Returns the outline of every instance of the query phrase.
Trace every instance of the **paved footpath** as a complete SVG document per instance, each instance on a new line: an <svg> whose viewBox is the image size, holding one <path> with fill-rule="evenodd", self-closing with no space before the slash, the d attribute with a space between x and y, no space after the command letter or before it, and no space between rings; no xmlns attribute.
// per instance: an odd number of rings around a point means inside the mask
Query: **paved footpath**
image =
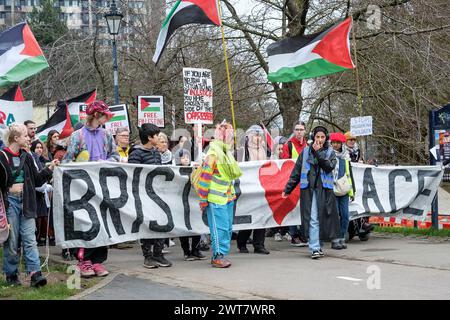
<svg viewBox="0 0 450 320"><path fill-rule="evenodd" d="M229 257L233 264L230 269L216 269L209 266L209 260L189 262L184 261L178 239L176 246L169 248L171 252L165 256L175 264L170 268L146 269L142 266L143 260L139 246L125 250L110 249L106 266L112 273L97 290L90 290L76 297L80 299L161 299L177 300L190 299L196 300L209 299L421 299L448 299L450 295L450 241L424 239L409 237L375 235L367 243L356 240L350 242L347 250L331 250L328 243L325 248L325 257L319 260L310 260L308 249L292 247L287 241L274 242L272 238L266 239L266 247L271 251L271 255L241 254L237 253L236 242L232 241L232 251Z"/></svg>

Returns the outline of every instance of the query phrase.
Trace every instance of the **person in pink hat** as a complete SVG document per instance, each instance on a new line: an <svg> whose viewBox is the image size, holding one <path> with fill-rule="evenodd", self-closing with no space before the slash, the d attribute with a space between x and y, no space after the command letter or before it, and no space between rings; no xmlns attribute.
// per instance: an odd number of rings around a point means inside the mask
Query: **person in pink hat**
<svg viewBox="0 0 450 320"><path fill-rule="evenodd" d="M79 130L72 133L65 157L63 159L63 163L71 162L96 161L119 161L120 159L114 140L111 134L105 130L102 126L113 117L113 113L111 113L107 104L102 101L94 101L88 105L86 112L87 116L85 125ZM105 276L110 274L102 264L107 258L108 251L107 247L98 247L96 248L79 248L77 254L79 262L77 266L82 277L99 276Z"/></svg>

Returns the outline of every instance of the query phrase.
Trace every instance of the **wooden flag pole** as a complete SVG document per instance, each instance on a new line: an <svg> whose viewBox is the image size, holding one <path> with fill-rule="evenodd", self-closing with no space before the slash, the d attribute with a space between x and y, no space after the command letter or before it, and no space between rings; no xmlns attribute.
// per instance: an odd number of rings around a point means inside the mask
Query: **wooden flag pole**
<svg viewBox="0 0 450 320"><path fill-rule="evenodd" d="M231 79L229 69L228 59L227 52L227 48L225 38L224 30L222 22L221 21L220 25L222 37L222 47L223 45L225 63L227 79L228 83L228 89L229 93L230 103L231 112L234 135L234 149L236 150L237 146L236 127L235 118L234 107L234 103L232 90ZM220 0L218 0L218 8L219 12L220 20L222 20L222 12Z"/></svg>

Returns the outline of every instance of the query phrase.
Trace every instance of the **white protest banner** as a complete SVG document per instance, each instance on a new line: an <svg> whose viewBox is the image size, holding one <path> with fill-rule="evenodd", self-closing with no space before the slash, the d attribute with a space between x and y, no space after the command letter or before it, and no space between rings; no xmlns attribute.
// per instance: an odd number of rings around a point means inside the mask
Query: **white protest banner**
<svg viewBox="0 0 450 320"><path fill-rule="evenodd" d="M129 132L130 131L130 127L127 109L127 105L125 104L122 104L118 105L110 106L109 110L114 114L113 118L112 118L106 123L105 124L105 129L109 131L112 135L115 135L117 129L123 127L128 128Z"/></svg>
<svg viewBox="0 0 450 320"><path fill-rule="evenodd" d="M4 124L8 126L14 122L23 122L27 120L31 120L33 111L33 101L16 101L0 100L0 124Z"/></svg>
<svg viewBox="0 0 450 320"><path fill-rule="evenodd" d="M65 247L97 247L144 238L166 238L208 233L206 213L202 215L200 211L197 196L190 186L190 175L193 167L139 165L120 163L104 162L100 163L74 163L57 167L54 173L54 222L57 243ZM442 178L442 169L436 166L410 167L377 167L361 165L354 165L353 172L357 191L355 199L350 205L350 212L353 218L372 215L397 216L419 220L425 217ZM241 162L243 176L234 183L237 196L233 230L267 228L300 224L299 201L300 189L296 188L288 199L282 199L281 194L294 166L293 160Z"/></svg>
<svg viewBox="0 0 450 320"><path fill-rule="evenodd" d="M164 105L162 96L138 96L137 101L138 99L138 127L145 123L150 123L154 124L159 127L165 127L164 120Z"/></svg>
<svg viewBox="0 0 450 320"><path fill-rule="evenodd" d="M351 118L350 130L353 135L356 136L363 136L372 135L372 116L366 116L364 117L359 117Z"/></svg>
<svg viewBox="0 0 450 320"><path fill-rule="evenodd" d="M211 70L207 69L189 68L183 68L184 99L185 124L213 124L213 107L212 103L213 97L213 91Z"/></svg>

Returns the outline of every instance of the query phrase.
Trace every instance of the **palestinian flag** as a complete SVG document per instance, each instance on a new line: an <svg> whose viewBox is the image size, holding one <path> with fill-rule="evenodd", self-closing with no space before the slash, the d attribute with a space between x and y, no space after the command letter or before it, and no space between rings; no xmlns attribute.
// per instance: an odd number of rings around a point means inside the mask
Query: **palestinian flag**
<svg viewBox="0 0 450 320"><path fill-rule="evenodd" d="M40 47L31 31L30 27L25 22L17 25L1 33L0 34L0 87L9 85L25 79L41 71L49 66Z"/></svg>
<svg viewBox="0 0 450 320"><path fill-rule="evenodd" d="M63 108L64 110L67 106L70 117L72 128L76 123L80 122L79 114L80 112L80 107L84 106L96 100L96 89L90 91L68 100L58 101L57 104L58 109Z"/></svg>
<svg viewBox="0 0 450 320"><path fill-rule="evenodd" d="M278 41L270 45L267 50L269 68L268 79L272 82L290 82L298 80L317 77L347 70L355 67L351 59L350 50L349 34L352 26L352 21L351 17L340 23L329 28L323 32L305 36L299 36Z"/></svg>
<svg viewBox="0 0 450 320"><path fill-rule="evenodd" d="M161 110L161 106L160 108L161 102L160 98L140 97L140 106L141 112L160 112Z"/></svg>
<svg viewBox="0 0 450 320"><path fill-rule="evenodd" d="M177 2L163 23L157 42L155 52L153 58L153 62L157 64L167 44L177 28L190 24L203 24L220 25L221 23L218 11L218 7L217 0L178 0Z"/></svg>
<svg viewBox="0 0 450 320"><path fill-rule="evenodd" d="M67 105L66 107L59 107L56 111L47 121L44 125L38 127L36 135L42 142L46 142L48 133L52 130L57 130L60 134L60 139L64 139L72 134L73 130Z"/></svg>
<svg viewBox="0 0 450 320"><path fill-rule="evenodd" d="M20 102L26 101L25 100L19 85L15 85L11 88L1 96L0 95L0 100L3 100Z"/></svg>

